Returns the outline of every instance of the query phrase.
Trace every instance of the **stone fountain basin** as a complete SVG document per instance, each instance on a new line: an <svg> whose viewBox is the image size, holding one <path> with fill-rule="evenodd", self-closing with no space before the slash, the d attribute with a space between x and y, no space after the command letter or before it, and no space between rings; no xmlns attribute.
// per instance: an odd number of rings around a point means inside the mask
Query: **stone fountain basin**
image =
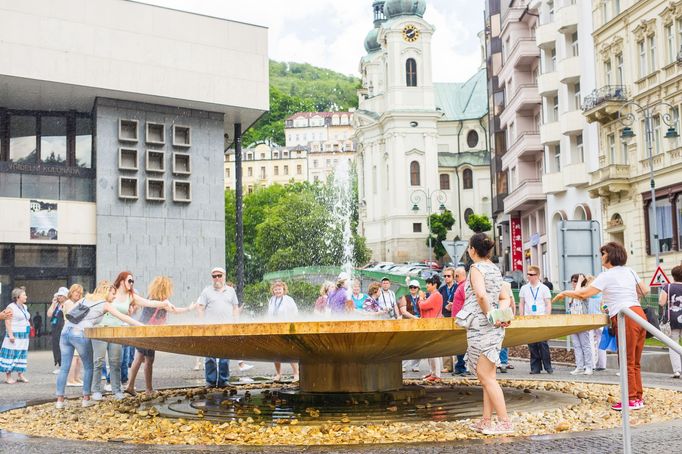
<svg viewBox="0 0 682 454"><path fill-rule="evenodd" d="M397 389L402 386L401 360L408 359L438 357L465 353L467 346L465 329L459 327L452 318L435 319L268 322L222 324L146 326L138 327L99 327L87 329L85 334L91 338L143 348L189 355L259 361L301 362L300 388L307 392L371 392ZM531 343L602 327L609 321L606 315L552 315L517 317L506 331L504 347Z"/></svg>

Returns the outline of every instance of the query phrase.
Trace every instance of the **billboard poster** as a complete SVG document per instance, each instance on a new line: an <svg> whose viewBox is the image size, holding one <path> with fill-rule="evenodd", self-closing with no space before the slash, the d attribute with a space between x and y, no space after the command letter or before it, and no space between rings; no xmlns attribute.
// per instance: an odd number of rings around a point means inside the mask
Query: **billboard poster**
<svg viewBox="0 0 682 454"><path fill-rule="evenodd" d="M523 248L522 239L520 218L515 217L510 218L511 254L512 261L511 268L512 271L523 271Z"/></svg>
<svg viewBox="0 0 682 454"><path fill-rule="evenodd" d="M30 200L30 240L58 240L58 212L57 208L58 204L53 202L46 202L38 200Z"/></svg>

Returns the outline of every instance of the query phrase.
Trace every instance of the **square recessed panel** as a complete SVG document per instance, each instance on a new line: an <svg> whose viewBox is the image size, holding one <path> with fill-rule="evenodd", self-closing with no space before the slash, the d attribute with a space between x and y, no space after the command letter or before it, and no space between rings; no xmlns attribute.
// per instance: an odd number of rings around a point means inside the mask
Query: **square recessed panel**
<svg viewBox="0 0 682 454"><path fill-rule="evenodd" d="M173 201L177 202L186 203L191 202L191 185L189 181L185 181L173 180Z"/></svg>
<svg viewBox="0 0 682 454"><path fill-rule="evenodd" d="M133 119L119 119L119 141L132 142L138 142L138 121Z"/></svg>
<svg viewBox="0 0 682 454"><path fill-rule="evenodd" d="M119 153L118 166L120 170L138 171L138 153L137 149L131 148L125 148L121 147L123 148L119 148Z"/></svg>
<svg viewBox="0 0 682 454"><path fill-rule="evenodd" d="M173 146L178 147L191 147L191 129L189 126L173 125Z"/></svg>
<svg viewBox="0 0 682 454"><path fill-rule="evenodd" d="M173 153L173 173L177 175L187 175L191 174L191 157L189 154L181 153Z"/></svg>
<svg viewBox="0 0 682 454"><path fill-rule="evenodd" d="M165 200L165 181L162 179L146 179L146 199L150 201L161 201Z"/></svg>
<svg viewBox="0 0 682 454"><path fill-rule="evenodd" d="M154 144L161 145L165 144L165 125L160 123L146 122L146 136L145 141L149 144Z"/></svg>
<svg viewBox="0 0 682 454"><path fill-rule="evenodd" d="M146 155L146 164L145 168L147 172L163 173L165 170L165 154L161 151L147 150Z"/></svg>
<svg viewBox="0 0 682 454"><path fill-rule="evenodd" d="M127 177L119 177L119 189L118 187L119 198L124 199L138 199L138 182L137 178Z"/></svg>

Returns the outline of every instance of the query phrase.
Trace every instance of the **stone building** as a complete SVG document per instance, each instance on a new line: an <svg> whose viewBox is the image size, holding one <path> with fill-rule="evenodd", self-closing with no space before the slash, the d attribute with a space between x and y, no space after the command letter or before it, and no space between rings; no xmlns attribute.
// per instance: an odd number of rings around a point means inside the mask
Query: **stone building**
<svg viewBox="0 0 682 454"><path fill-rule="evenodd" d="M242 149L242 185L245 194L249 194L259 188L263 188L273 184L288 184L294 182L309 181L309 154L308 147L300 146L288 148L266 143L258 143ZM229 150L225 155L225 189L235 189L235 161L234 150Z"/></svg>

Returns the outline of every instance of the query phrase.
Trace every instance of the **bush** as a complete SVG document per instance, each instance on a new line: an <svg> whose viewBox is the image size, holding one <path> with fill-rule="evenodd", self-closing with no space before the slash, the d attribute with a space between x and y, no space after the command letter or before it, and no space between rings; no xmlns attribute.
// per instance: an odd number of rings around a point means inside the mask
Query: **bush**
<svg viewBox="0 0 682 454"><path fill-rule="evenodd" d="M254 284L247 285L244 290L244 308L248 311L252 311L256 314L266 314L268 302L271 296L270 289L271 282L266 281L262 281ZM288 289L288 294L293 298L297 305L300 312L312 312L315 301L319 295L319 291L320 285L312 284L305 281L287 281Z"/></svg>
<svg viewBox="0 0 682 454"><path fill-rule="evenodd" d="M467 224L470 229L476 233L486 232L492 230L492 224L489 218L485 215L481 215L471 214L468 219Z"/></svg>

